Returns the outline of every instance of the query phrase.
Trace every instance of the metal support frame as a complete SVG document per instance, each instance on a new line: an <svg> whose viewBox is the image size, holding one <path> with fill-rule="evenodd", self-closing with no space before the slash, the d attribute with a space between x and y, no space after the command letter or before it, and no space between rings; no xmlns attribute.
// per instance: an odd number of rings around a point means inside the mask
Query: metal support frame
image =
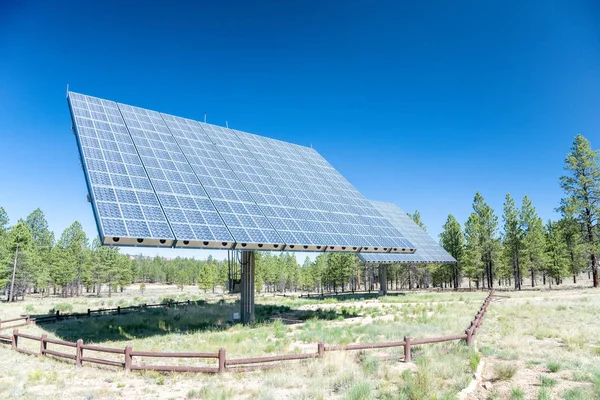
<svg viewBox="0 0 600 400"><path fill-rule="evenodd" d="M379 278L379 295L387 295L388 290L387 287L387 264L383 264L381 262L378 266Z"/></svg>
<svg viewBox="0 0 600 400"><path fill-rule="evenodd" d="M242 324L247 324L253 322L255 318L254 283L255 267L255 252L248 250L244 251L241 251L241 299L240 303L241 309L240 316Z"/></svg>

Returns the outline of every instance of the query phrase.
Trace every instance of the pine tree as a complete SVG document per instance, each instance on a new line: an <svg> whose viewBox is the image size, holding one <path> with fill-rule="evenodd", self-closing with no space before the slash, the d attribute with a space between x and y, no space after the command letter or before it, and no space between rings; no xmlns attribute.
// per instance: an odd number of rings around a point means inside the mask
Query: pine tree
<svg viewBox="0 0 600 400"><path fill-rule="evenodd" d="M560 224L549 220L546 225L545 240L546 264L546 270L549 276L560 282L561 279L568 271L566 267L568 264L568 254L563 232Z"/></svg>
<svg viewBox="0 0 600 400"><path fill-rule="evenodd" d="M10 276L0 277L0 280L10 281L10 288L8 298L8 302L14 301L16 293L20 290L24 293L25 287L24 283L29 277L31 265L31 254L33 251L33 242L31 233L23 220L19 220L17 224L9 230L7 236L8 252L12 258L12 265Z"/></svg>
<svg viewBox="0 0 600 400"><path fill-rule="evenodd" d="M466 244L465 249L465 253L463 258L464 262L464 271L470 280L475 280L478 288L481 269L482 252L479 225L479 218L477 214L472 213L465 224L465 238Z"/></svg>
<svg viewBox="0 0 600 400"><path fill-rule="evenodd" d="M38 208L31 213L26 219L25 222L31 232L34 248L34 254L32 254L33 266L33 273L32 282L36 291L39 290L43 292L49 290L50 280L51 256L52 249L54 245L54 234L49 229L47 221L42 210Z"/></svg>
<svg viewBox="0 0 600 400"><path fill-rule="evenodd" d="M408 213L406 214L420 227L425 231L426 231L426 227L422 221L420 212L418 210L414 210L416 211L412 214Z"/></svg>
<svg viewBox="0 0 600 400"><path fill-rule="evenodd" d="M565 216L573 215L584 227L584 238L586 245L586 251L589 256L593 277L593 286L597 288L600 284L598 274L598 264L597 255L599 251L597 226L600 218L600 165L597 150L592 150L589 141L581 135L577 135L573 144L565 160L567 175L560 177L560 185L566 196L561 201L560 209Z"/></svg>
<svg viewBox="0 0 600 400"><path fill-rule="evenodd" d="M568 269L573 278L573 283L577 283L576 279L577 275L585 269L587 257L586 257L584 241L582 233L582 225L576 219L571 216L565 216L558 222L564 243L566 245Z"/></svg>
<svg viewBox="0 0 600 400"><path fill-rule="evenodd" d="M453 257L458 261L450 266L450 276L455 289L459 287L462 262L465 252L465 238L460 224L451 213L448 217L446 222L443 227L443 231L440 235L441 246Z"/></svg>
<svg viewBox="0 0 600 400"><path fill-rule="evenodd" d="M522 284L522 271L523 233L522 226L519 220L519 212L511 195L507 193L504 205L503 222L504 235L503 236L505 261L512 267L515 289L521 290Z"/></svg>
<svg viewBox="0 0 600 400"><path fill-rule="evenodd" d="M538 216L536 210L528 196L524 196L520 216L520 221L524 235L523 239L524 267L531 271L531 286L535 287L535 271L546 265L544 258L546 254L545 247L545 243L544 226L542 220Z"/></svg>

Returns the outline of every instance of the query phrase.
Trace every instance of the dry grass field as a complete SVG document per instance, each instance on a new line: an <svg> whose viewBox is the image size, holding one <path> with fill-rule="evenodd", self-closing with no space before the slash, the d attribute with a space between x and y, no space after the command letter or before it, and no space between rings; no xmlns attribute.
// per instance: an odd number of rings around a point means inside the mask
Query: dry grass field
<svg viewBox="0 0 600 400"><path fill-rule="evenodd" d="M393 358L403 349L327 353L324 359L280 363L275 370L215 375L185 373L131 372L88 365L81 368L49 357L38 358L17 353L0 345L0 398L5 399L254 399L453 399L469 384L480 356L485 360L484 380L488 389L479 388L468 396L472 399L594 399L600 395L599 340L600 291L584 290L504 292L490 306L477 341L480 355L458 342L419 346L413 349L414 363L406 364ZM4 319L24 314L42 314L58 309L63 313L84 311L97 308L157 303L169 298L177 301L207 299L204 305L139 311L121 315L111 315L21 328L30 333L68 340L83 339L85 343L114 347L132 345L135 350L215 352L219 347L227 348L228 358L295 353L314 351L319 340L329 344L363 343L401 340L405 335L420 338L462 333L480 306L487 293L415 292L385 296L347 295L322 300L268 295L257 297L257 324L251 327L229 324L231 313L237 309L233 297L201 292L192 286L181 291L174 287L149 285L142 295L138 286L132 286L110 298L30 298L23 302L0 305L0 318ZM147 362L194 365L192 360L155 359ZM375 355L392 355L390 361L380 361Z"/></svg>

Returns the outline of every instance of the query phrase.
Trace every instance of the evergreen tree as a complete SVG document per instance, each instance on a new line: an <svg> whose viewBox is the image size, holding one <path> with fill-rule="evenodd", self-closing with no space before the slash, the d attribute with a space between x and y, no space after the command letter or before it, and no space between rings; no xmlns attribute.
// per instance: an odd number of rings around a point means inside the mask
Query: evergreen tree
<svg viewBox="0 0 600 400"><path fill-rule="evenodd" d="M426 231L426 227L422 221L420 212L418 210L414 210L416 211L412 214L408 213L406 214L420 227L425 231Z"/></svg>
<svg viewBox="0 0 600 400"><path fill-rule="evenodd" d="M12 268L5 270L3 276L0 276L0 283L11 281L8 296L8 302L15 301L16 293L20 291L24 294L26 282L31 273L31 257L33 250L33 242L31 233L23 220L19 220L17 224L9 230L7 236L8 254L10 254L12 259ZM10 275L6 276L7 271Z"/></svg>
<svg viewBox="0 0 600 400"><path fill-rule="evenodd" d="M453 285L455 289L459 287L462 260L465 253L465 238L460 224L451 213L448 217L446 222L443 227L443 231L440 235L441 246L453 257L458 261L450 266L450 277L452 280Z"/></svg>
<svg viewBox="0 0 600 400"><path fill-rule="evenodd" d="M587 260L582 232L582 225L574 218L570 216L565 216L558 222L565 246L566 245L568 269L573 278L573 283L577 283L576 279L577 275L583 271L587 265L586 260Z"/></svg>
<svg viewBox="0 0 600 400"><path fill-rule="evenodd" d="M528 196L524 196L520 216L522 230L524 234L523 241L524 267L531 271L531 286L535 287L535 271L546 264L544 259L546 254L545 243L544 226L542 220L538 216L534 206Z"/></svg>
<svg viewBox="0 0 600 400"><path fill-rule="evenodd" d="M511 195L507 193L504 205L503 221L504 237L503 235L504 252L506 263L512 267L515 289L521 290L522 284L522 276L523 238L523 230L519 218L519 212Z"/></svg>
<svg viewBox="0 0 600 400"><path fill-rule="evenodd" d="M584 238L593 276L593 286L597 288L600 284L598 274L598 263L597 256L599 251L597 226L599 221L600 213L600 166L597 150L592 150L589 141L581 135L577 135L571 148L565 159L565 170L568 174L560 177L560 185L566 195L561 201L560 209L564 216L574 216L584 227Z"/></svg>
<svg viewBox="0 0 600 400"><path fill-rule="evenodd" d="M568 254L563 232L560 224L549 220L546 225L545 240L546 264L546 270L549 276L560 282L561 279L568 271L566 267L568 264Z"/></svg>

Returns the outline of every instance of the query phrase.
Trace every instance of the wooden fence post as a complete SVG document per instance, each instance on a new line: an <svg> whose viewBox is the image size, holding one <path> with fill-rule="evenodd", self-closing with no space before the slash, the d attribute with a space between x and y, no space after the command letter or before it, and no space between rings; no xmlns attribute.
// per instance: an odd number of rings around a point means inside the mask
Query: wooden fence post
<svg viewBox="0 0 600 400"><path fill-rule="evenodd" d="M218 372L220 373L224 373L226 368L226 349L224 348L220 348L218 354L218 363L219 361Z"/></svg>
<svg viewBox="0 0 600 400"><path fill-rule="evenodd" d="M119 305L117 308L117 314L120 314L121 313L121 309Z"/></svg>
<svg viewBox="0 0 600 400"><path fill-rule="evenodd" d="M76 343L76 366L78 367L82 367L82 363L81 359L83 356L83 348L82 350L83 341L82 339L78 339Z"/></svg>
<svg viewBox="0 0 600 400"><path fill-rule="evenodd" d="M47 344L46 340L47 338L47 334L42 334L40 338L40 356L45 356L45 352L47 348Z"/></svg>
<svg viewBox="0 0 600 400"><path fill-rule="evenodd" d="M467 329L466 328L465 332L467 336L466 341L467 346L471 346L472 345L472 341L473 335L472 337L472 332L471 328Z"/></svg>
<svg viewBox="0 0 600 400"><path fill-rule="evenodd" d="M60 312L58 309L56 312L56 320L57 322L60 318Z"/></svg>
<svg viewBox="0 0 600 400"><path fill-rule="evenodd" d="M404 362L410 362L412 361L411 356L411 346L410 341L411 341L410 337L406 336L404 338L405 345L404 346Z"/></svg>
<svg viewBox="0 0 600 400"><path fill-rule="evenodd" d="M87 312L87 316L90 317L91 313L91 311L88 307Z"/></svg>
<svg viewBox="0 0 600 400"><path fill-rule="evenodd" d="M131 370L132 360L132 354L131 356L132 351L132 347L128 345L128 346L125 347L125 365L124 367L126 371L130 371Z"/></svg>
<svg viewBox="0 0 600 400"><path fill-rule="evenodd" d="M14 329L13 332L11 339L12 339L11 346L13 350L16 350L18 346L18 329Z"/></svg>
<svg viewBox="0 0 600 400"><path fill-rule="evenodd" d="M318 357L322 357L324 356L325 348L324 342L319 342L318 345Z"/></svg>
<svg viewBox="0 0 600 400"><path fill-rule="evenodd" d="M25 320L27 325L29 325L31 321L30 319L30 315L28 315L30 314L26 315Z"/></svg>

